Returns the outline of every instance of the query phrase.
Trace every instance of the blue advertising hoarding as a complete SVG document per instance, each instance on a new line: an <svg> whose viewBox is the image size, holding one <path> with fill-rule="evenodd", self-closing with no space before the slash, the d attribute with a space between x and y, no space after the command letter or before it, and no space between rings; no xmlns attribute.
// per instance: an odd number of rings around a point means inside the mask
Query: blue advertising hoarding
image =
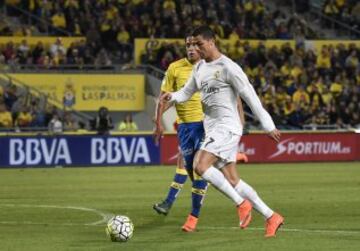
<svg viewBox="0 0 360 251"><path fill-rule="evenodd" d="M154 143L151 135L111 135L107 136L89 135L59 135L55 136L6 136L0 137L0 167L25 167L62 166L118 166L141 165L155 165L160 164L160 149Z"/></svg>

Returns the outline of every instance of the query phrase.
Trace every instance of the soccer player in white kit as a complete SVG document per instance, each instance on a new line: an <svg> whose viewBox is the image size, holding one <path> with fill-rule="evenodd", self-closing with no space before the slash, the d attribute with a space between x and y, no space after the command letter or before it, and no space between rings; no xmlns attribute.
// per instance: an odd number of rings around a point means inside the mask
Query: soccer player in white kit
<svg viewBox="0 0 360 251"><path fill-rule="evenodd" d="M231 184L217 168L229 173L233 172L236 158L238 143L242 134L243 126L239 117L237 106L237 97L239 96L248 104L252 111L262 124L263 128L271 138L278 142L280 138L280 133L276 128L271 117L262 105L247 77L240 66L224 55L220 53L215 43L215 34L208 26L201 26L193 31L194 41L203 59L195 66L191 76L183 88L177 92L165 93L162 97L162 101L181 103L187 101L195 92L200 91L204 114L205 139L194 161L194 168L196 172L235 202L239 216L241 228L246 228L251 220L252 204L267 220L265 237L273 237L284 221L281 215L272 211L259 197L253 188L237 177L237 173L232 175L238 184Z"/></svg>

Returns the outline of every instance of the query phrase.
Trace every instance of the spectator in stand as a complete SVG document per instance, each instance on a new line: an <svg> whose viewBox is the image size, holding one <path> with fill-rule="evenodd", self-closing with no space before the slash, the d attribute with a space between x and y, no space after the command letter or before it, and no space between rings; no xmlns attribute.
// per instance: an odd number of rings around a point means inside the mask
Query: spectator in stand
<svg viewBox="0 0 360 251"><path fill-rule="evenodd" d="M62 50L58 50L58 53L51 58L53 63L53 66L57 66L66 65L68 62L66 56Z"/></svg>
<svg viewBox="0 0 360 251"><path fill-rule="evenodd" d="M45 128L47 127L45 114L43 110L39 108L37 108L33 113L33 118L32 122L30 126L32 127L39 128Z"/></svg>
<svg viewBox="0 0 360 251"><path fill-rule="evenodd" d="M65 112L64 116L62 117L64 117L64 121L63 126L64 124L64 130L67 131L76 131L78 128L78 124L77 122L74 118L70 112Z"/></svg>
<svg viewBox="0 0 360 251"><path fill-rule="evenodd" d="M11 113L6 109L6 105L0 99L0 129L11 129L13 126L13 119Z"/></svg>
<svg viewBox="0 0 360 251"><path fill-rule="evenodd" d="M25 106L22 106L20 111L17 115L15 121L15 127L19 127L20 128L25 127L29 127L31 124L33 120L33 117L28 107L24 105Z"/></svg>
<svg viewBox="0 0 360 251"><path fill-rule="evenodd" d="M121 25L117 34L117 40L121 48L124 46L125 46L130 43L130 35L128 31L126 30L125 25Z"/></svg>
<svg viewBox="0 0 360 251"><path fill-rule="evenodd" d="M355 28L359 28L360 26L360 2L358 1L354 4L356 5L352 8L350 14L351 12L351 19L352 23L355 23Z"/></svg>
<svg viewBox="0 0 360 251"><path fill-rule="evenodd" d="M37 64L40 67L38 68L45 69L49 69L56 65L55 64L54 60L45 52L44 51L38 59Z"/></svg>
<svg viewBox="0 0 360 251"><path fill-rule="evenodd" d="M78 123L77 129L77 133L81 133L82 134L87 133L90 131L86 128L86 124L84 122L80 121Z"/></svg>
<svg viewBox="0 0 360 251"><path fill-rule="evenodd" d="M16 56L16 51L14 43L11 41L7 43L6 46L2 52L2 53L5 58L5 62L7 62L12 59Z"/></svg>
<svg viewBox="0 0 360 251"><path fill-rule="evenodd" d="M304 109L307 109L310 103L310 98L309 94L305 91L304 87L301 83L293 95L293 101L295 105L295 106L299 106Z"/></svg>
<svg viewBox="0 0 360 251"><path fill-rule="evenodd" d="M328 87L327 86L323 86L321 94L321 96L323 103L326 107L329 107L333 101L334 101L333 96L330 92Z"/></svg>
<svg viewBox="0 0 360 251"><path fill-rule="evenodd" d="M334 80L331 84L330 89L331 94L332 92L333 97L337 98L338 97L340 96L343 90L343 85L341 83L340 78L341 78L340 76L336 76Z"/></svg>
<svg viewBox="0 0 360 251"><path fill-rule="evenodd" d="M290 96L289 95L286 99L285 104L283 107L283 114L287 117L291 115L295 110L295 106Z"/></svg>
<svg viewBox="0 0 360 251"><path fill-rule="evenodd" d="M105 49L101 49L97 56L95 60L95 63L96 67L105 68L111 66L112 62L109 56L107 51Z"/></svg>
<svg viewBox="0 0 360 251"><path fill-rule="evenodd" d="M127 114L124 119L119 125L118 130L124 132L133 132L138 130L138 128L137 124L133 121L132 116L131 114Z"/></svg>
<svg viewBox="0 0 360 251"><path fill-rule="evenodd" d="M63 45L61 38L57 38L55 42L55 43L50 46L50 54L53 56L58 56L56 55L60 52L58 51L62 51L63 54L66 54L66 49Z"/></svg>
<svg viewBox="0 0 360 251"><path fill-rule="evenodd" d="M295 110L290 114L288 122L290 125L296 129L302 129L302 126L307 123L306 122L308 118L307 113L301 106L300 104L296 104L295 106Z"/></svg>
<svg viewBox="0 0 360 251"><path fill-rule="evenodd" d="M29 59L31 58L29 56L30 52L30 48L28 44L26 39L23 39L21 43L17 50L17 56L19 59L19 63L22 64L26 64L31 63Z"/></svg>
<svg viewBox="0 0 360 251"><path fill-rule="evenodd" d="M322 99L322 95L321 94L322 90L318 85L317 87L316 82L313 82L307 87L306 92L309 96L310 102L309 101L310 106L310 110L313 111L317 110L321 107L324 107L324 103Z"/></svg>
<svg viewBox="0 0 360 251"><path fill-rule="evenodd" d="M316 65L319 71L320 75L324 75L329 73L329 70L331 66L331 61L329 53L328 48L327 46L323 46L321 50L321 54L319 56L318 54Z"/></svg>
<svg viewBox="0 0 360 251"><path fill-rule="evenodd" d="M291 35L290 35L287 27L285 23L280 23L279 27L277 28L276 37L276 38L281 39L291 39Z"/></svg>
<svg viewBox="0 0 360 251"><path fill-rule="evenodd" d="M343 123L346 127L349 127L351 123L352 115L352 109L350 107L346 107L343 105L341 106L343 109L340 114L340 117Z"/></svg>
<svg viewBox="0 0 360 251"><path fill-rule="evenodd" d="M18 99L17 92L17 86L10 83L10 85L6 87L4 92L3 95L3 101L5 105L7 110L11 111L13 106Z"/></svg>
<svg viewBox="0 0 360 251"><path fill-rule="evenodd" d="M354 74L359 65L359 57L356 50L352 50L350 53L350 55L346 58L345 62L345 66L347 71L347 75L351 77L353 77Z"/></svg>
<svg viewBox="0 0 360 251"><path fill-rule="evenodd" d="M63 124L59 117L60 116L56 113L54 113L52 118L50 122L49 123L48 128L50 133L59 134L61 134L63 131Z"/></svg>
<svg viewBox="0 0 360 251"><path fill-rule="evenodd" d="M0 54L0 71L5 71L9 70L9 65L6 64L4 55Z"/></svg>
<svg viewBox="0 0 360 251"><path fill-rule="evenodd" d="M327 0L324 5L324 10L323 10L325 14L333 18L338 18L339 16L340 11L338 6L337 5L335 0Z"/></svg>
<svg viewBox="0 0 360 251"><path fill-rule="evenodd" d="M68 52L66 64L71 65L73 65L77 67L82 67L84 63L84 59L79 56L79 52L77 48L72 48L74 49L68 50Z"/></svg>
<svg viewBox="0 0 360 251"><path fill-rule="evenodd" d="M58 9L51 18L52 25L57 28L64 29L67 27L65 16L63 12L59 9ZM57 34L56 30L54 30L54 33ZM60 34L62 34L61 32Z"/></svg>
<svg viewBox="0 0 360 251"><path fill-rule="evenodd" d="M283 86L280 85L276 87L276 92L275 99L276 103L275 101L277 107L282 107L286 104L286 100L289 99L291 100L291 97L288 95Z"/></svg>
<svg viewBox="0 0 360 251"><path fill-rule="evenodd" d="M38 60L41 56L45 49L44 50L44 46L42 42L40 40L36 45L31 54L32 54L33 61L32 59L33 64L37 64Z"/></svg>
<svg viewBox="0 0 360 251"><path fill-rule="evenodd" d="M51 105L47 106L44 114L45 124L47 126L49 126L50 122L53 118L53 114L58 114L58 111L56 107L54 106L49 106Z"/></svg>
<svg viewBox="0 0 360 251"><path fill-rule="evenodd" d="M5 20L1 19L0 22L0 35L3 36L10 36L12 35L12 31L11 29Z"/></svg>
<svg viewBox="0 0 360 251"><path fill-rule="evenodd" d="M95 120L95 130L101 135L105 135L109 134L109 130L114 128L111 116L110 117L109 112L107 108L105 107L101 107L98 112L98 114Z"/></svg>
<svg viewBox="0 0 360 251"><path fill-rule="evenodd" d="M87 31L86 34L86 40L89 44L94 43L100 43L98 42L102 39L101 38L99 31L96 26L94 22L91 22L90 27Z"/></svg>

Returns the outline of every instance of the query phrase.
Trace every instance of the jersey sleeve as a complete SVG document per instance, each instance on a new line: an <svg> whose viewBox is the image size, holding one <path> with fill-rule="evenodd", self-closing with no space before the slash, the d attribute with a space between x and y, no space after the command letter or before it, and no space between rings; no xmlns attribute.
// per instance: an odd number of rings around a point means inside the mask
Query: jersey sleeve
<svg viewBox="0 0 360 251"><path fill-rule="evenodd" d="M165 73L165 75L162 81L161 87L161 91L166 92L172 92L176 90L174 88L175 84L175 75L174 66L173 68L171 64Z"/></svg>
<svg viewBox="0 0 360 251"><path fill-rule="evenodd" d="M240 96L249 106L252 111L262 125L263 129L268 132L272 131L276 128L274 123L271 117L267 111L263 107L260 100L255 91L253 87L250 83L246 75L238 64L233 63L228 65L227 69L228 69L227 75L228 81Z"/></svg>
<svg viewBox="0 0 360 251"><path fill-rule="evenodd" d="M185 84L184 87L179 90L180 91L174 92L172 94L171 101L173 101L177 103L182 103L190 99L196 91L198 91L194 74L194 70L193 70L190 77L189 78Z"/></svg>

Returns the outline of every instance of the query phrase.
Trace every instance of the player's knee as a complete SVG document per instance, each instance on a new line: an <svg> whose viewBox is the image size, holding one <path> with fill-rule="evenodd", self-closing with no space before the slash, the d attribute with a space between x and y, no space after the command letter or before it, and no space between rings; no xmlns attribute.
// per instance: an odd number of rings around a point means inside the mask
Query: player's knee
<svg viewBox="0 0 360 251"><path fill-rule="evenodd" d="M202 162L196 162L194 166L194 169L197 174L201 176L203 175L203 174L209 167Z"/></svg>

